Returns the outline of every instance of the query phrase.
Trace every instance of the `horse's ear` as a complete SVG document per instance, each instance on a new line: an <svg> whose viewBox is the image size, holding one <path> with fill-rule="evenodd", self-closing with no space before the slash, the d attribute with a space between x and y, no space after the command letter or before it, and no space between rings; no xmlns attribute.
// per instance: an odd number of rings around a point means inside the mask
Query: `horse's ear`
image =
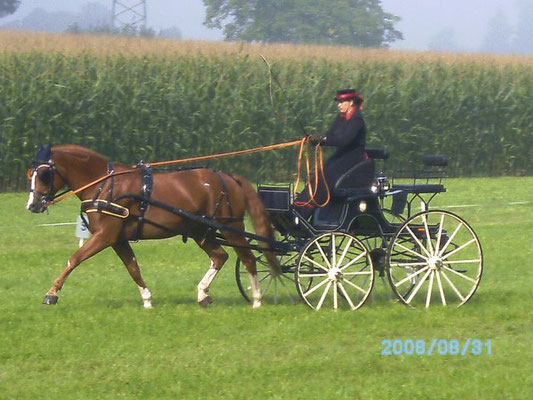
<svg viewBox="0 0 533 400"><path fill-rule="evenodd" d="M49 161L53 160L52 159L52 155L51 146L49 143L44 150L45 150L46 159Z"/></svg>

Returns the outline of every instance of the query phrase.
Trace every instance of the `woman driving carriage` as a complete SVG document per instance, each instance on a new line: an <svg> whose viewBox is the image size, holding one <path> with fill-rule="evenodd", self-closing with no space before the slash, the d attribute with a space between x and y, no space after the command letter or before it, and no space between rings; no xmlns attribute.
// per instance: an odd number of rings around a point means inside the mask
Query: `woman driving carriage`
<svg viewBox="0 0 533 400"><path fill-rule="evenodd" d="M365 159L365 151L366 127L362 112L363 97L353 89L338 90L335 99L338 104L339 113L330 128L324 136L316 134L311 135L309 139L313 145L332 146L337 148L335 152L326 162L324 166L324 177L320 175L316 191L311 182L295 197L294 207L302 217L307 219L312 213L318 204L322 204L327 201L328 187L332 187L342 174ZM313 198L310 193L314 193Z"/></svg>

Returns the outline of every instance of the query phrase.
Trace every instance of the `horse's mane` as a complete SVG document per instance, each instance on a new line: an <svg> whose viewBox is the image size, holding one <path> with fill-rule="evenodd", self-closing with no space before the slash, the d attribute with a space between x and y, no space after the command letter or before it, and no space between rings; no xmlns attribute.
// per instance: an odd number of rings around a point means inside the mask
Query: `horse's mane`
<svg viewBox="0 0 533 400"><path fill-rule="evenodd" d="M52 147L52 152L59 153L67 153L75 156L77 159L82 160L89 162L95 162L104 164L108 164L110 159L108 157L94 151L85 147L73 144L68 144L64 145L57 145ZM123 166L128 167L124 163L112 161L115 166Z"/></svg>
<svg viewBox="0 0 533 400"><path fill-rule="evenodd" d="M52 147L52 152L64 152L74 154L82 158L87 158L100 159L105 162L109 162L109 158L94 151L90 149L78 145L70 144L65 145L58 145Z"/></svg>

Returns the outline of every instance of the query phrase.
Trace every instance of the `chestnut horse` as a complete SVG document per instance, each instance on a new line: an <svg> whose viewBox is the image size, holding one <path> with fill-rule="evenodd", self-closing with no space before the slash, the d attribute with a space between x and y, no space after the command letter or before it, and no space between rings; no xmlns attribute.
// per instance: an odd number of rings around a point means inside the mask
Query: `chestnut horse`
<svg viewBox="0 0 533 400"><path fill-rule="evenodd" d="M152 308L152 296L144 281L129 241L144 239L159 239L180 235L194 239L210 258L211 266L198 285L198 303L205 308L213 301L207 293L213 280L228 258L228 254L216 239L217 235L233 247L249 273L253 295L253 307L261 307L262 295L257 278L256 261L243 234L245 211L249 213L257 235L272 239L273 232L268 214L253 187L243 178L204 168L199 168L153 174L145 168L135 168L122 164L109 162L107 158L93 151L77 145L52 146L40 147L28 176L31 180L31 187L27 209L36 213L43 213L53 201L58 190L65 186L75 192L87 212L91 237L69 258L63 271L54 282L44 299L43 304L55 304L66 279L79 264L106 248L111 246L123 262L139 289L145 308ZM274 253L269 251L270 245L266 241L261 244L273 274L279 274L280 266ZM206 218L231 228L218 230L201 222ZM185 211L201 218L191 219L175 213L172 209ZM103 176L110 176L97 184L89 185Z"/></svg>

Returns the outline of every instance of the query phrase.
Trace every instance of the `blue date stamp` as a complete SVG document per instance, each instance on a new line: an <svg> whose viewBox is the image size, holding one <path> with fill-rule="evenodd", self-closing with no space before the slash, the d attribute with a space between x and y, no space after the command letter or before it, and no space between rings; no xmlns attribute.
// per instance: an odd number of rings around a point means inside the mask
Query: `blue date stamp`
<svg viewBox="0 0 533 400"><path fill-rule="evenodd" d="M381 351L381 355L388 356L412 355L423 356L423 355L430 356L435 354L440 355L462 355L460 356L473 355L478 356L483 354L492 355L492 339L473 339L469 338L462 341L455 339L440 339L434 338L429 341L422 339L385 339L380 343L383 347Z"/></svg>

